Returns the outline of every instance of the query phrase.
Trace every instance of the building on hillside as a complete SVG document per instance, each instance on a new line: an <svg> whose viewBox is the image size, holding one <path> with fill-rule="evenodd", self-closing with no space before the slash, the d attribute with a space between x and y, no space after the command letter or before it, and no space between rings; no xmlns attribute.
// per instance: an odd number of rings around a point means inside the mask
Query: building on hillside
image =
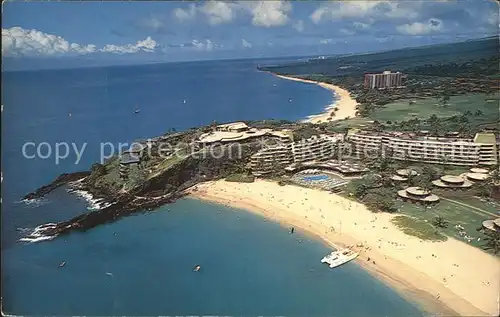
<svg viewBox="0 0 500 317"><path fill-rule="evenodd" d="M234 143L245 142L249 140L263 139L266 137L274 138L280 142L284 143L288 143L292 142L293 136L290 130L275 131L271 129L263 129L251 128L242 122L231 123L215 127L214 131L202 134L195 142L196 146L203 147L210 146L216 144Z"/></svg>
<svg viewBox="0 0 500 317"><path fill-rule="evenodd" d="M335 153L337 142L339 141L338 137L326 135L318 135L309 138L294 142L282 142L280 146L265 147L251 157L250 166L254 175L260 175L265 174L277 169L281 169L293 163L314 162L319 162L327 160L333 157Z"/></svg>
<svg viewBox="0 0 500 317"><path fill-rule="evenodd" d="M137 165L139 165L141 161L140 157L137 155L132 155L134 154L128 152L124 152L120 157L119 170L119 174L122 179L127 179L130 168L130 166Z"/></svg>
<svg viewBox="0 0 500 317"><path fill-rule="evenodd" d="M299 141L293 142L292 146L292 150L294 161L298 163L310 161L323 161L333 157L335 152L337 141L340 141L335 137L324 135L317 136L313 136L307 139L304 139Z"/></svg>
<svg viewBox="0 0 500 317"><path fill-rule="evenodd" d="M232 123L222 124L215 127L215 131L226 132L240 132L249 130L249 128L246 123L242 122L234 122Z"/></svg>
<svg viewBox="0 0 500 317"><path fill-rule="evenodd" d="M397 88L403 86L403 74L399 72L393 73L390 71L384 71L383 73L375 74L365 74L364 81L364 88L374 89Z"/></svg>
<svg viewBox="0 0 500 317"><path fill-rule="evenodd" d="M376 157L380 155L385 155L398 160L416 161L430 163L470 166L483 165L496 165L498 161L498 144L494 133L478 133L473 139L442 137L434 137L417 135L413 133L403 133L399 132L387 133L382 133L367 131L358 131L347 136L348 140L352 147L352 153L356 158L365 157Z"/></svg>
<svg viewBox="0 0 500 317"><path fill-rule="evenodd" d="M275 170L284 168L293 162L293 157L290 145L283 145L279 146L264 148L252 156L250 160L250 167L252 172L255 176L259 176L271 172Z"/></svg>

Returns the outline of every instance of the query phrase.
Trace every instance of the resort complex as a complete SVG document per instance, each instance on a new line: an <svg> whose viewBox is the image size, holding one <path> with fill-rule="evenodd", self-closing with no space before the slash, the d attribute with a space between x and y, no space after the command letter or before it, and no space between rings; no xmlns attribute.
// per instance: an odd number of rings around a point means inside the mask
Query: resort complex
<svg viewBox="0 0 500 317"><path fill-rule="evenodd" d="M348 135L348 140L353 148L353 154L360 158L379 154L390 155L393 159L439 164L461 165L466 166L489 165L496 165L498 162L498 141L494 133L477 133L473 139L469 139L456 137L438 137L428 136L426 130L419 133L387 132L377 132L358 130L353 130Z"/></svg>

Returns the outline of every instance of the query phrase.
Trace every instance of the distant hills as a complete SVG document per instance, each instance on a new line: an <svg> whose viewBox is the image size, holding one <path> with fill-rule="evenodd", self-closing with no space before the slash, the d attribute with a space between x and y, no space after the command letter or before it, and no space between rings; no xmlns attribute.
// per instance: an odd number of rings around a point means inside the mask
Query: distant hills
<svg viewBox="0 0 500 317"><path fill-rule="evenodd" d="M322 59L311 59L306 61L291 63L268 67L260 67L261 70L277 72L284 74L294 75L313 74L321 74L329 76L340 76L354 73L375 72L386 70L400 71L409 68L421 66L428 64L463 63L470 60L475 60L483 58L487 59L499 54L499 37L488 37L484 38L454 43L430 45L424 46L359 54L333 56Z"/></svg>

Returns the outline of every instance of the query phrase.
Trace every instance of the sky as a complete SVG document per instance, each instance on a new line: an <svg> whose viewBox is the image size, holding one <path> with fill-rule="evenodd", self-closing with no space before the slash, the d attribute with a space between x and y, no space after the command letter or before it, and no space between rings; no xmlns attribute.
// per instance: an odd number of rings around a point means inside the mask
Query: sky
<svg viewBox="0 0 500 317"><path fill-rule="evenodd" d="M3 3L2 44L2 56L12 59L63 58L122 60L137 62L175 61L259 57L345 54L460 41L499 34L499 7L495 0L466 0L456 1L442 0L380 1L376 0L358 1L225 1L153 2L147 1L125 2L111 1L107 2L79 1L57 2L32 2L8 1Z"/></svg>

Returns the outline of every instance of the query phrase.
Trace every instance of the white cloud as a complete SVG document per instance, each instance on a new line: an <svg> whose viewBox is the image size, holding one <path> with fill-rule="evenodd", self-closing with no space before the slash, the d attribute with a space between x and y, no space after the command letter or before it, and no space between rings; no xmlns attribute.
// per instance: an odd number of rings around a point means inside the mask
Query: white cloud
<svg viewBox="0 0 500 317"><path fill-rule="evenodd" d="M70 43L63 38L59 36L49 34L32 29L33 30L27 30L20 27L14 27L7 29L2 29L2 54L13 55L51 55L65 53L88 54L96 51L96 45L82 45L74 43Z"/></svg>
<svg viewBox="0 0 500 317"><path fill-rule="evenodd" d="M487 17L486 19L487 23L495 27L496 27L500 28L499 21L499 16L498 12L491 12Z"/></svg>
<svg viewBox="0 0 500 317"><path fill-rule="evenodd" d="M185 46L189 46L193 47L198 50L207 51L211 51L214 49L223 48L223 45L219 44L216 44L209 39L204 39L206 40L194 40L189 43L189 45L183 45Z"/></svg>
<svg viewBox="0 0 500 317"><path fill-rule="evenodd" d="M136 53L141 51L146 52L154 52L157 46L157 42L148 36L145 40L139 41L135 44L117 45L108 44L100 50L102 52L122 54L131 53Z"/></svg>
<svg viewBox="0 0 500 317"><path fill-rule="evenodd" d="M293 28L299 32L303 32L304 30L304 22L302 20L298 20L295 24L294 22Z"/></svg>
<svg viewBox="0 0 500 317"><path fill-rule="evenodd" d="M250 2L240 2L243 4L247 5L251 12L252 16L252 24L258 26L268 27L281 26L287 24L289 21L288 13L290 13L292 9L291 3L284 1L266 1Z"/></svg>
<svg viewBox="0 0 500 317"><path fill-rule="evenodd" d="M435 19L430 19L425 22L416 22L409 24L405 24L397 26L397 30L401 33L411 35L423 35L435 32L441 31L443 24L441 20Z"/></svg>
<svg viewBox="0 0 500 317"><path fill-rule="evenodd" d="M281 26L287 24L290 19L288 15L292 9L292 5L287 1L266 0L256 1L219 1L209 0L200 5L191 4L188 9L177 8L172 11L173 16L180 22L184 22L195 19L199 15L205 16L209 24L214 25L232 22L239 14L250 15L252 19L252 25L267 27Z"/></svg>
<svg viewBox="0 0 500 317"><path fill-rule="evenodd" d="M235 8L234 4L225 2L217 1L212 1L212 0L205 3L199 8L200 12L204 14L207 17L210 24L215 25L230 22L232 21L235 15Z"/></svg>
<svg viewBox="0 0 500 317"><path fill-rule="evenodd" d="M192 19L195 17L197 8L194 4L190 4L189 8L187 9L177 8L173 10L173 14L176 19L180 22L184 22Z"/></svg>
<svg viewBox="0 0 500 317"><path fill-rule="evenodd" d="M154 52L157 47L157 42L149 37L142 41L138 41L136 44L118 45L108 44L99 50L94 44L85 45L74 43L70 43L60 36L49 34L36 30L27 30L20 27L14 27L7 29L2 29L2 54L9 55L46 55L69 54L87 54L99 52L118 53L118 54L144 52Z"/></svg>
<svg viewBox="0 0 500 317"><path fill-rule="evenodd" d="M333 42L333 39L329 38L327 39L322 39L320 40L320 44L329 44Z"/></svg>
<svg viewBox="0 0 500 317"><path fill-rule="evenodd" d="M229 2L217 1L209 0L211 1L206 1L201 5L197 6L191 3L187 9L177 8L173 10L173 16L180 22L184 22L188 21L193 20L200 14L206 18L211 25L215 25L232 22L236 15L236 11L240 9L240 6L238 4Z"/></svg>
<svg viewBox="0 0 500 317"><path fill-rule="evenodd" d="M251 48L252 46L252 44L244 39L242 39L241 42L242 47L245 48Z"/></svg>
<svg viewBox="0 0 500 317"><path fill-rule="evenodd" d="M359 1L348 1L330 2L322 5L318 8L310 15L310 19L317 24L325 20L340 20L346 18L366 18L389 19L415 19L418 15L418 10L423 2L417 1L408 1L404 2L381 0L361 0Z"/></svg>

